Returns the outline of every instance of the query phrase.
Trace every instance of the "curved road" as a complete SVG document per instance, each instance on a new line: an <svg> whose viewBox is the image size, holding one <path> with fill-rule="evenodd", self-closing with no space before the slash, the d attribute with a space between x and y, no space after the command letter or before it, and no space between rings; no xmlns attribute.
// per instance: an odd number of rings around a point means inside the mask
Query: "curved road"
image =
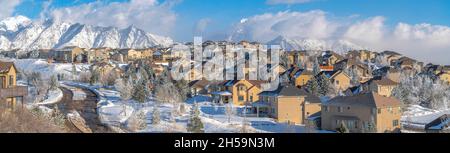
<svg viewBox="0 0 450 153"><path fill-rule="evenodd" d="M91 129L93 133L107 133L112 132L108 127L101 124L98 113L97 112L97 104L98 100L97 95L90 91L91 90L81 89L82 91L86 93L86 99L84 100L73 100L73 95L72 91L66 88L62 87L60 87L64 95L62 100L57 104L60 110L65 114L66 114L74 110L78 112L82 118L86 121L86 125L87 125L89 129ZM82 132L73 125L73 124L66 120L66 124L69 129L69 132L77 133L81 133Z"/></svg>

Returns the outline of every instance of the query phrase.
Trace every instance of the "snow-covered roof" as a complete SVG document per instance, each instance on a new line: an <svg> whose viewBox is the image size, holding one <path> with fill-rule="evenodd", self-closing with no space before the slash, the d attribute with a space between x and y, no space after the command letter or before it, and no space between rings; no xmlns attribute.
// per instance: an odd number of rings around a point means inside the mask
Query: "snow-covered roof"
<svg viewBox="0 0 450 153"><path fill-rule="evenodd" d="M233 94L229 91L216 91L218 92L213 92L210 94L214 95L229 96L231 96Z"/></svg>

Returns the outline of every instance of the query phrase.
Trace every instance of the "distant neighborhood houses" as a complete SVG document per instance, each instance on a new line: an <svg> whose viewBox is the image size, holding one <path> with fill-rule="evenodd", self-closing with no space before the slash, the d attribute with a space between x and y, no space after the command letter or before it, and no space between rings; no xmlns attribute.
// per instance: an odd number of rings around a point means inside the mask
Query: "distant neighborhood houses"
<svg viewBox="0 0 450 153"><path fill-rule="evenodd" d="M224 104L230 103L247 108L249 114L258 117L270 117L281 123L311 125L315 128L325 130L341 132L400 132L404 102L395 97L393 92L398 85L402 83L402 79L419 75L426 75L446 83L450 83L450 66L423 63L400 54L393 51L375 52L364 50L354 50L342 55L332 51L282 51L280 64L266 66L280 75L280 82L278 88L270 90L266 89L264 85L268 81L252 80L247 77L252 73L260 74L260 69L244 66L240 71L234 63L235 70L244 72L245 79L209 80L204 76L205 69L196 69L196 65L191 65L187 76L189 92L189 98L201 95L211 97L213 103ZM17 50L0 52L3 57L26 59L43 59L51 63L80 63L89 64L101 74L108 74L113 71L115 75L122 77L128 69L138 62L142 62L151 67L157 75L172 67L182 55L172 54L172 48L164 48L156 47L144 49L82 48L75 46L68 46L58 49L43 49L35 50L19 55ZM0 91L13 90L8 87L15 88L15 74L13 64L1 62L0 67ZM238 43L206 41L202 46L224 47L228 45L239 45L245 48L251 48L251 51L258 52L260 43L243 41ZM426 131L439 132L443 125L448 126L448 116L444 116L439 120L431 122L426 127ZM13 104L26 94L25 93L18 95L10 95L0 94L0 100ZM185 51L193 53L193 46ZM211 58L205 57L203 64ZM124 67L116 67L120 64L128 65ZM227 55L232 58L238 55ZM193 45L191 42L186 45ZM14 79L10 79L11 75Z"/></svg>

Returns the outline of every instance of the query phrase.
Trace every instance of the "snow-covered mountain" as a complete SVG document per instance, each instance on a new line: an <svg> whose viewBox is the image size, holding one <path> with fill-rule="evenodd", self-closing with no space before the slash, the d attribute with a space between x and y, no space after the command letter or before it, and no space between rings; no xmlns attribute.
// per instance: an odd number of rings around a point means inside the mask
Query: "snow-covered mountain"
<svg viewBox="0 0 450 153"><path fill-rule="evenodd" d="M0 21L0 50L7 50L18 49L26 51L36 49L40 49L61 48L67 46L78 46L84 48L111 47L112 48L145 48L158 45L163 46L170 46L174 41L170 38L151 34L144 31L133 26L124 29L120 29L115 27L101 27L76 23L54 22L51 19L44 22L34 22L27 18L22 16L18 16L16 17L11 17Z"/></svg>
<svg viewBox="0 0 450 153"><path fill-rule="evenodd" d="M281 36L280 36L269 42L266 44L271 45L280 45L280 47L288 51L293 50L330 50L338 52L342 52L342 53L353 50L370 50L369 48L360 46L346 40L329 40L307 39L293 39Z"/></svg>

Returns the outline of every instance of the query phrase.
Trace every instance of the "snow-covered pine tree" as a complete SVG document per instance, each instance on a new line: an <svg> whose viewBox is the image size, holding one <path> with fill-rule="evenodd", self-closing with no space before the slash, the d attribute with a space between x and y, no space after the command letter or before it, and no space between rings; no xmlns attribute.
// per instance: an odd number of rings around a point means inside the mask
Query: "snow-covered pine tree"
<svg viewBox="0 0 450 153"><path fill-rule="evenodd" d="M232 122L231 121L231 117L235 114L235 109L233 105L233 103L229 102L231 103L226 104L225 109L225 113L228 119L228 123Z"/></svg>
<svg viewBox="0 0 450 153"><path fill-rule="evenodd" d="M199 116L200 113L199 108L197 103L194 103L193 110L192 110L190 119L187 126L187 130L188 132L197 133L204 133L204 126L202 122L200 117Z"/></svg>
<svg viewBox="0 0 450 153"><path fill-rule="evenodd" d="M319 86L318 81L314 76L306 85L306 90L307 88L308 92L316 96L320 96L319 90Z"/></svg>
<svg viewBox="0 0 450 153"><path fill-rule="evenodd" d="M334 87L331 83L330 79L323 74L321 75L319 75L318 82L319 91L318 89L319 95L324 96L331 95L329 94L334 94L336 91L335 92Z"/></svg>
<svg viewBox="0 0 450 153"><path fill-rule="evenodd" d="M148 92L146 84L144 80L140 80L135 86L133 90L133 99L141 103L143 103L147 100L148 96Z"/></svg>

